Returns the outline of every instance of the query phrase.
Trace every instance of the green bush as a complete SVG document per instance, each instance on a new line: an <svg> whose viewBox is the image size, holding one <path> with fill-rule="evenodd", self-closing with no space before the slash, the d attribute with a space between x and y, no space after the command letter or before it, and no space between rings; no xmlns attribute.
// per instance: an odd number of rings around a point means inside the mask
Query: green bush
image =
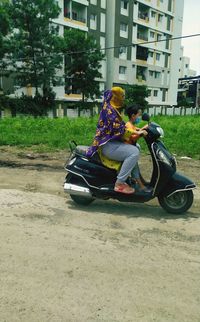
<svg viewBox="0 0 200 322"><path fill-rule="evenodd" d="M32 117L21 117L0 119L0 145L14 145L22 147L34 146L39 151L57 150L62 149L68 149L70 140L75 140L78 144L87 145L91 144L94 136L98 117L97 116L93 118L86 118L82 117L70 119L71 118L62 118L52 119L44 117L40 117L36 118ZM152 121L158 123L163 129L165 133L165 137L162 139L169 151L180 156L189 156L200 160L200 142L199 137L200 119L200 115L196 116L158 116L152 117ZM141 144L143 153L147 152L147 148L143 139L140 139L139 143Z"/></svg>
<svg viewBox="0 0 200 322"><path fill-rule="evenodd" d="M50 92L48 96L44 97L39 94L34 97L24 95L24 94L19 98L11 98L7 96L3 95L0 96L0 109L9 108L11 111L12 115L16 115L17 113L25 115L30 115L35 117L38 116L46 116L48 110L54 108L55 106L55 96L53 92Z"/></svg>

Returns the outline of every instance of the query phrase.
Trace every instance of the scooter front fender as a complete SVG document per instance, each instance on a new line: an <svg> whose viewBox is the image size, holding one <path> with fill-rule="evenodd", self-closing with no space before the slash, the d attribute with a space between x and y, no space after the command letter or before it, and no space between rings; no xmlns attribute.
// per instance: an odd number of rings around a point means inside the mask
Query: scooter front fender
<svg viewBox="0 0 200 322"><path fill-rule="evenodd" d="M190 190L194 189L196 186L190 179L183 175L177 172L175 172L167 183L164 187L160 193L160 195L166 196L168 197L173 194L179 191L183 191Z"/></svg>

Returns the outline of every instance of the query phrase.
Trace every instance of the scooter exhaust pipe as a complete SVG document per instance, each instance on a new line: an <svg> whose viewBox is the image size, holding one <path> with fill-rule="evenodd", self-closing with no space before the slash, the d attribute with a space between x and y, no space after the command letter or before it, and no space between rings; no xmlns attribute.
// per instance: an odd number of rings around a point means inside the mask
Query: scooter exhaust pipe
<svg viewBox="0 0 200 322"><path fill-rule="evenodd" d="M84 187L69 183L64 183L64 190L65 192L70 194L73 195L83 196L92 197L92 195L90 191L87 187Z"/></svg>

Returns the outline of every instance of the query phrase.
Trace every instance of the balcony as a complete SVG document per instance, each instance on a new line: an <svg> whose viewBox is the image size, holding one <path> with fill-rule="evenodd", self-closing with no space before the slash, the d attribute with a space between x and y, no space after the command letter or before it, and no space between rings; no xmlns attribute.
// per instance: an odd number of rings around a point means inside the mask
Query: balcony
<svg viewBox="0 0 200 322"><path fill-rule="evenodd" d="M142 4L139 4L138 11L138 19L140 19L147 23L149 22L149 11L150 13L149 7L146 6Z"/></svg>
<svg viewBox="0 0 200 322"><path fill-rule="evenodd" d="M144 40L144 41L148 41L148 31L143 30L138 28L137 37L137 39Z"/></svg>
<svg viewBox="0 0 200 322"><path fill-rule="evenodd" d="M79 21L85 24L86 23L86 19L78 12L73 11L72 14L72 20Z"/></svg>
<svg viewBox="0 0 200 322"><path fill-rule="evenodd" d="M136 77L138 84L146 84L147 78L147 71L148 71L147 67L137 66L136 75Z"/></svg>
<svg viewBox="0 0 200 322"><path fill-rule="evenodd" d="M138 18L144 20L146 21L144 22L149 22L149 18L147 13L139 12L138 13Z"/></svg>
<svg viewBox="0 0 200 322"><path fill-rule="evenodd" d="M141 61L141 63L145 64L147 63L148 55L148 48L143 47L141 46L137 46L136 53L136 59L140 61Z"/></svg>
<svg viewBox="0 0 200 322"><path fill-rule="evenodd" d="M139 33L138 31L137 36L137 38L141 40L148 41L148 35L143 34L145 33Z"/></svg>
<svg viewBox="0 0 200 322"><path fill-rule="evenodd" d="M72 2L69 0L65 0L64 5L64 16L66 20L69 20L74 23L79 24L86 25L87 19L86 21L87 12L87 8L86 6L79 3L73 2Z"/></svg>
<svg viewBox="0 0 200 322"><path fill-rule="evenodd" d="M137 37L137 39L145 41L148 41L148 28L142 27L143 26L138 26Z"/></svg>

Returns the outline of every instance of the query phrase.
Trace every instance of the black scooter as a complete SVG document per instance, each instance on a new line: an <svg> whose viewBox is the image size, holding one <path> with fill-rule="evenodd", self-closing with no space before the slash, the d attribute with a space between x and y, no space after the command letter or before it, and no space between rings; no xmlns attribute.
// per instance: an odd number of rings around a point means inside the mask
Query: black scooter
<svg viewBox="0 0 200 322"><path fill-rule="evenodd" d="M178 214L186 212L192 206L193 200L193 190L196 186L190 179L176 172L176 162L175 158L166 148L159 138L165 136L161 126L153 122L149 122L149 115L144 112L142 119L150 123L147 129L148 135L144 138L150 152L153 164L153 169L149 186L153 188L151 192L141 192L136 190L134 194L125 194L114 191L114 185L116 180L117 172L104 166L101 162L97 153L91 158L86 157L86 151L88 147L84 146L77 146L74 141L70 145L72 153L65 167L68 173L65 179L64 187L64 191L69 194L74 202L81 205L88 205L97 198L104 199L116 199L122 202L138 202L143 203L157 197L160 205L164 209L169 213Z"/></svg>

